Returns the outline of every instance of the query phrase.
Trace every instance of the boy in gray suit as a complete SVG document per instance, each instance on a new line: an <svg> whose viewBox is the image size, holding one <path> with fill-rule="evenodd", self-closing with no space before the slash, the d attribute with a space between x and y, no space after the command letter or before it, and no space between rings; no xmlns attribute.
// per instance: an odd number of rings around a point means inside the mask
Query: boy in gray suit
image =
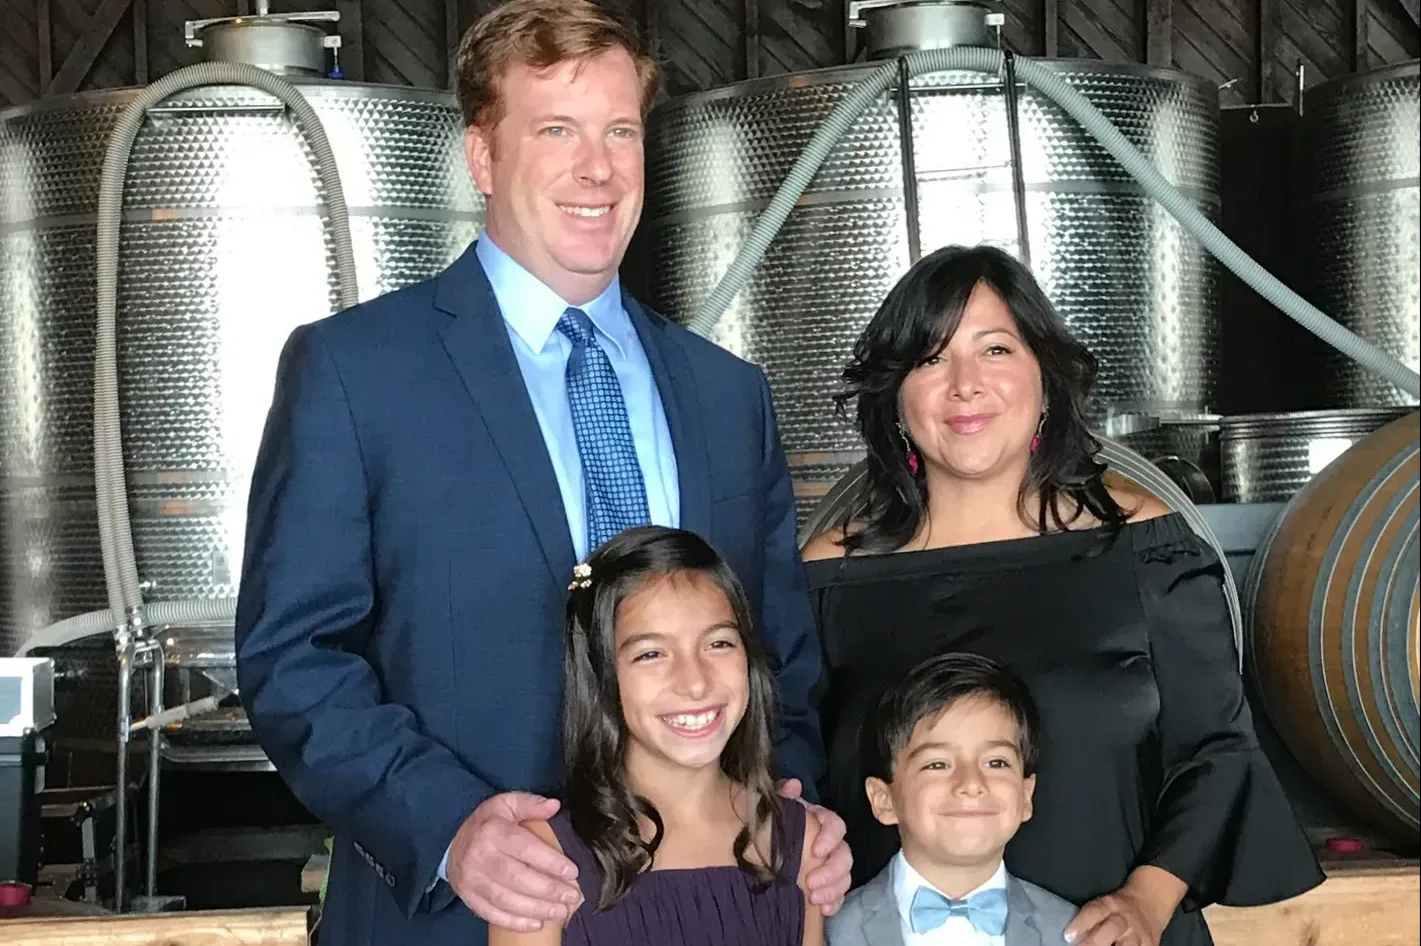
<svg viewBox="0 0 1421 946"><path fill-rule="evenodd" d="M850 894L842 910L827 921L828 946L1063 946L1065 928L1078 911L1072 904L1007 872L1002 857L1007 843L1031 813L1035 778L1037 711L1020 678L991 660L970 654L947 654L927 660L885 693L866 725L863 743L867 795L877 820L898 826L903 847L886 868L866 885Z"/></svg>

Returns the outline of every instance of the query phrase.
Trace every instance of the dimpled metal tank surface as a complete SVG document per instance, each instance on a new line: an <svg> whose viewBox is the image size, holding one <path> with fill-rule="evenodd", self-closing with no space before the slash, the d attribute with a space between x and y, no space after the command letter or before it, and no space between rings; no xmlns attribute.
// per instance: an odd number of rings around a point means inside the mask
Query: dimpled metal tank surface
<svg viewBox="0 0 1421 946"><path fill-rule="evenodd" d="M250 88L210 87L179 94L150 113L133 147L127 179L120 247L118 345L122 430L135 549L146 601L234 597L239 575L248 484L283 342L294 328L334 312L338 297L319 178L304 143L277 100ZM107 607L93 479L95 212L107 136L134 89L62 97L0 113L0 533L0 654L9 654L36 630L62 618ZM462 158L462 120L451 94L290 76L319 114L336 155L349 216L362 300L436 274L465 248L480 230L483 205ZM231 626L189 630L173 649L221 676L233 675ZM105 736L112 733L112 702L98 708Z"/></svg>
<svg viewBox="0 0 1421 946"><path fill-rule="evenodd" d="M1299 206L1302 289L1312 302L1348 328L1417 370L1421 360L1421 189L1421 61L1411 61L1323 83L1305 92L1300 153L1303 165ZM1366 409L1418 403L1413 397L1329 348L1317 407Z"/></svg>
<svg viewBox="0 0 1421 946"><path fill-rule="evenodd" d="M1018 100L1021 165L1030 262L1048 295L1101 363L1097 391L1100 413L1189 416L1211 407L1217 380L1217 267L1211 257L1076 122L1043 96L1022 87ZM851 423L835 417L831 398L853 342L895 281L910 265L898 97L892 88L869 109L821 168L750 281L717 325L715 340L764 368L771 382L803 517L862 452ZM674 318L687 319L715 285L815 129L858 80L880 62L761 79L670 100L652 114L647 143L648 205L631 254L631 274L647 283L650 304ZM997 78L975 73L929 74L911 81L912 160L922 254L948 244L993 243L1020 255L1006 99ZM1127 64L1040 60L1076 86L1177 186L1212 218L1218 205L1218 103L1213 85L1177 71Z"/></svg>

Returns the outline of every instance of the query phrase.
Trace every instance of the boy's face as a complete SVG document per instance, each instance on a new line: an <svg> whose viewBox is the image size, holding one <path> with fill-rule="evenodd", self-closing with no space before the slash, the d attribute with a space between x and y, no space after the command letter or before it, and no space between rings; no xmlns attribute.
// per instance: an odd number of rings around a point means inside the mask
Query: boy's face
<svg viewBox="0 0 1421 946"><path fill-rule="evenodd" d="M1024 774L1018 726L1008 708L988 697L968 697L920 721L894 762L892 784L870 776L865 787L876 818L882 823L899 826L905 852L944 867L977 865L997 859L1022 822L1031 818L1035 777Z"/></svg>

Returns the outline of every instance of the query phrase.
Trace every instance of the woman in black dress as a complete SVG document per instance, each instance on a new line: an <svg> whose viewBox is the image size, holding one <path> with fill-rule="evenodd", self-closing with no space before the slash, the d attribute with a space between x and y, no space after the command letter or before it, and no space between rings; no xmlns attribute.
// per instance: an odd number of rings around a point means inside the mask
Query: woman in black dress
<svg viewBox="0 0 1421 946"><path fill-rule="evenodd" d="M858 745L860 723L885 685L928 656L951 650L974 651L1009 664L1026 679L1042 711L1044 730L1034 814L1007 849L1008 870L1079 905L1077 946L1204 946L1212 942L1200 910L1212 902L1249 906L1286 899L1320 884L1323 875L1256 739L1243 689L1218 558L1184 521L1153 498L1107 487L1085 417L1095 360L1069 333L1028 271L1011 256L991 248L948 247L921 259L893 289L863 334L845 376L868 453L866 489L844 522L811 542L804 551L825 650L824 732L830 760L822 798L846 820L858 884L878 873L898 847L895 833L874 820L865 800Z"/></svg>

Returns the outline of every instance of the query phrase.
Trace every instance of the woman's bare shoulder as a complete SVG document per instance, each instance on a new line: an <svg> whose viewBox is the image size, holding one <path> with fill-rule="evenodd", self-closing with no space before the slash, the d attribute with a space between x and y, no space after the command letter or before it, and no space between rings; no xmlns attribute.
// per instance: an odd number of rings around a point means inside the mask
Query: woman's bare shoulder
<svg viewBox="0 0 1421 946"><path fill-rule="evenodd" d="M1134 483L1113 477L1107 488L1112 498L1125 514L1128 520L1133 522L1149 520L1170 514L1174 511L1152 493Z"/></svg>
<svg viewBox="0 0 1421 946"><path fill-rule="evenodd" d="M806 562L842 557L845 553L844 544L846 533L843 527L835 527L818 534L811 539L801 551L801 559Z"/></svg>

